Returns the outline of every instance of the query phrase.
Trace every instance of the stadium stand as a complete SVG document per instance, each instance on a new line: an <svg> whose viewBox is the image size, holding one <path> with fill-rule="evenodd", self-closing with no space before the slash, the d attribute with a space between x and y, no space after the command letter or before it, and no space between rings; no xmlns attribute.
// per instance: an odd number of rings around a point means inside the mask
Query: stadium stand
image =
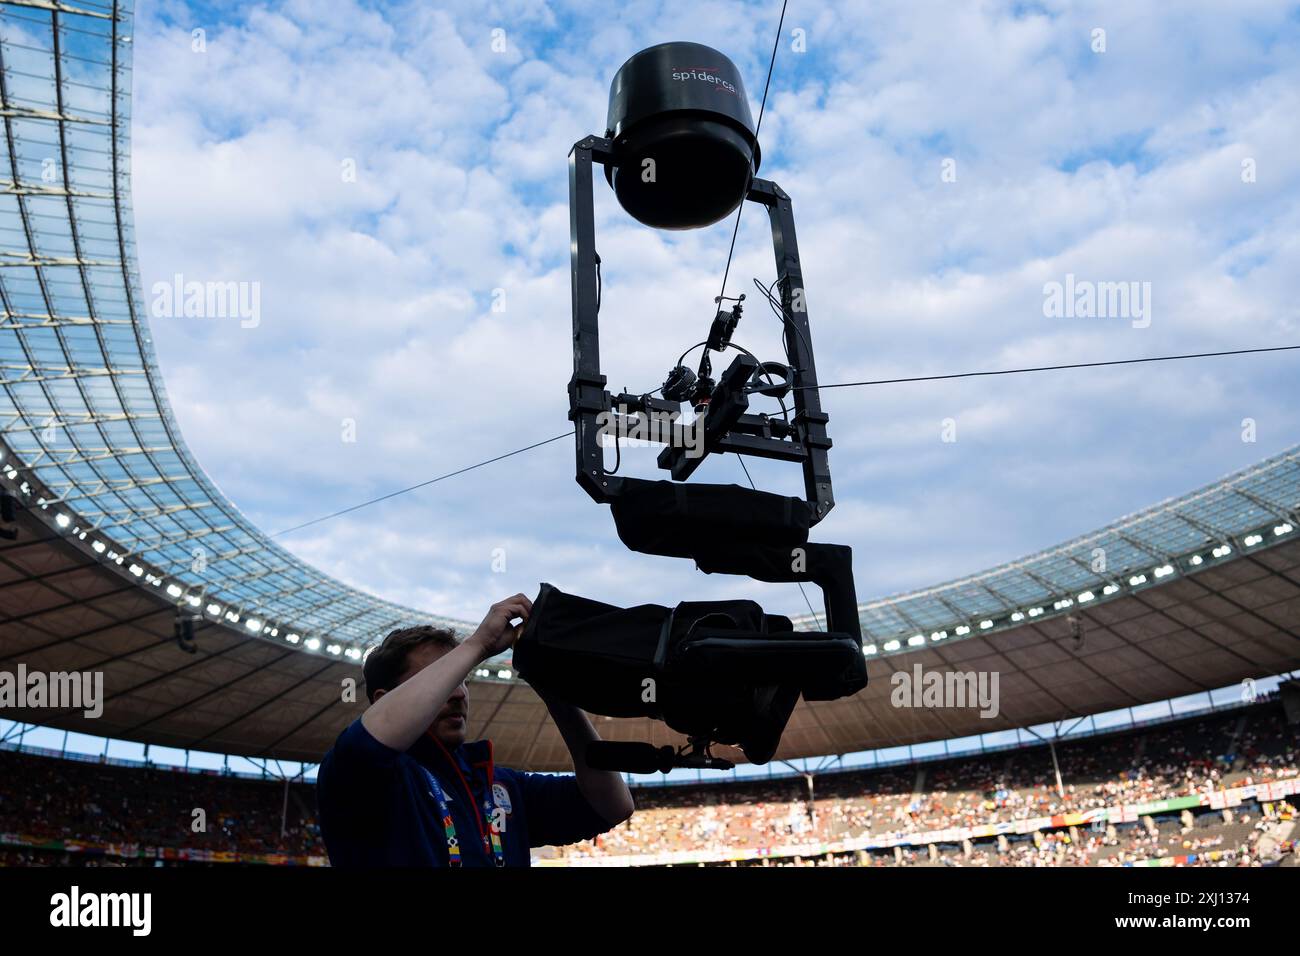
<svg viewBox="0 0 1300 956"><path fill-rule="evenodd" d="M214 773L197 773L151 767L116 766L0 751L0 858L6 865L39 863L62 864L110 857L118 862L139 858L139 847L160 849L149 857L180 860L191 857L206 862L307 862L308 858L325 854L315 819L314 787L309 784L290 784L286 806L284 785ZM203 810L203 829L196 829L195 810ZM286 832L280 834L283 814Z"/></svg>
<svg viewBox="0 0 1300 956"><path fill-rule="evenodd" d="M899 768L819 775L810 801L806 782L798 778L717 788L701 787L638 791L638 813L630 821L592 843L563 849L560 854L568 860L655 854L726 853L744 849L764 856L779 847L930 833L964 827L973 828L1062 819L1112 808L1143 807L1190 797L1205 802L1193 809L1222 823L1184 841L1144 830L1089 833L1080 843L1078 824L1035 828L1041 840L1017 833L1006 849L995 853L999 865L1040 865L1048 858L1064 863L1125 863L1221 846L1241 848L1241 815L1228 824L1212 807L1213 795L1296 778L1300 771L1300 749L1280 707L1273 701L1240 711L1113 735L1057 743L1063 788L1058 792L1047 746ZM890 862L915 862L917 853L907 850L890 853Z"/></svg>
<svg viewBox="0 0 1300 956"><path fill-rule="evenodd" d="M1295 863L1291 838L1297 798L1271 798L1271 785L1300 783L1300 742L1276 698L1251 705L1111 735L1061 740L1056 746L1064 793L1058 792L1048 746L876 769L823 773L811 782L799 776L738 783L638 788L638 812L630 821L593 842L539 852L538 863L661 862L838 866L1115 866L1178 861L1189 866ZM0 865L247 862L324 865L311 784L253 780L215 773L107 765L0 750ZM921 835L949 830L935 843L842 849L847 843ZM961 841L952 830L1001 825L1005 832ZM1115 823L1072 818L1125 807ZM206 832L193 830L195 809L206 811Z"/></svg>

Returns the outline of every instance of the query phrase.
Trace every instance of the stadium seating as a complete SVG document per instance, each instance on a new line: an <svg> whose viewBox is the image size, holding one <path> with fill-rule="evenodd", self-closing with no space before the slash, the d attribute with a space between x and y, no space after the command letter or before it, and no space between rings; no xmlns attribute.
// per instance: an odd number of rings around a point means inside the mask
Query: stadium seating
<svg viewBox="0 0 1300 956"><path fill-rule="evenodd" d="M560 849L565 858L594 858L632 854L768 848L782 844L900 832L913 833L1022 820L1113 806L1138 804L1296 776L1300 771L1300 751L1294 730L1274 703L1248 709L1108 736L1076 739L1056 746L1065 793L1059 796L1049 751L1043 746L902 767L818 775L811 808L805 782L798 778L714 787L667 788L637 791L638 812L630 821L590 843ZM1220 836L1230 843L1237 833L1231 828ZM1017 849L1005 863L1028 855ZM1119 855L1117 851L1099 856L1093 863ZM1033 858L1045 856L1035 848Z"/></svg>
<svg viewBox="0 0 1300 956"><path fill-rule="evenodd" d="M314 785L291 784L284 837L280 833L285 794L283 784L210 773L189 773L156 768L89 763L0 750L0 838L11 845L0 845L0 862L31 849L14 847L9 838L18 837L28 843L36 842L94 846L113 844L184 848L227 854L279 854L301 856L325 853L314 818ZM87 861L101 854L90 853L83 856Z"/></svg>
<svg viewBox="0 0 1300 956"><path fill-rule="evenodd" d="M1063 824L971 842L814 853L781 852L780 847L841 843L881 834L920 834L952 828L1010 823L1212 793L1300 777L1300 742L1276 700L1104 736L1073 738L1056 746L1065 795L1058 794L1051 757L1045 745L878 769L818 774L811 795L805 778L791 777L708 785L643 787L636 790L638 810L631 820L591 842L541 851L539 862L592 863L675 853L750 858L721 861L731 865L942 866L1134 865L1178 861L1195 865L1258 865L1264 843L1270 862L1293 864L1291 803L1273 800L1271 820L1264 820L1261 800L1247 799L1229 815L1202 805L1187 819L1176 813L1151 813L1107 829ZM314 786L302 783L285 784L223 775L69 760L0 749L0 865L211 862L324 863L324 852L315 818ZM205 811L206 830L194 830L195 809Z"/></svg>

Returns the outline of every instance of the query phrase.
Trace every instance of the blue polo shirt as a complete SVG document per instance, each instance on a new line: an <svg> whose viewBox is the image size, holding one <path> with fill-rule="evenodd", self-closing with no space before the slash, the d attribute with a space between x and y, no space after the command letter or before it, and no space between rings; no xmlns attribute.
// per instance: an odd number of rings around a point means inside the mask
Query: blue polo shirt
<svg viewBox="0 0 1300 956"><path fill-rule="evenodd" d="M520 772L493 766L491 741L468 742L450 752L426 734L404 753L376 741L358 718L342 732L320 766L317 783L321 830L333 867L448 866L448 849L444 826L424 770L433 774L441 786L455 826L463 866L495 866L492 851L484 846L484 797L490 794L493 805L504 810L504 831L500 835L506 866L529 866L531 847L568 844L592 838L612 828L583 797L575 777Z"/></svg>

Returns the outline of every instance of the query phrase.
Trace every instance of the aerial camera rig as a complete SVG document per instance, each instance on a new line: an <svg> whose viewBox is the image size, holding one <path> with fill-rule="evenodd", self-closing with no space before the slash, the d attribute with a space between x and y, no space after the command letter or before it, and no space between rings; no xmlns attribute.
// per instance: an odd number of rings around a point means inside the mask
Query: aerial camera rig
<svg viewBox="0 0 1300 956"><path fill-rule="evenodd" d="M536 688L597 714L660 719L690 740L680 749L642 744L592 744L588 763L632 772L731 765L710 753L711 743L735 744L756 764L771 760L797 699L828 700L853 694L867 684L849 547L808 542L808 533L833 507L826 414L822 412L790 197L776 183L754 177L760 153L738 71L724 55L698 44L668 43L640 52L622 66L611 89L609 130L575 142L569 156L573 356L569 416L575 425L576 480L596 502L610 504L619 537L632 551L691 559L705 573L738 574L769 582L812 582L823 590L826 631L795 631L789 618L766 614L753 601L683 602L672 608L650 605L622 609L565 593L544 583L515 654L516 667ZM719 299L697 371L678 361L658 392L610 395L599 359L600 259L596 251L592 165L601 165L623 208L640 221L657 228L693 228L719 221L747 199L768 209L777 270L776 293L767 296L782 321L787 363L762 362L744 349L714 381L710 354L725 352L742 317L744 296ZM707 455L728 453L800 463L803 471L804 499L730 485L685 483ZM671 479L656 481L610 473L600 437L631 432L647 417L661 424L651 435L666 445L657 461ZM781 416L750 413L750 396L758 393L781 402ZM680 420L683 402L694 408L702 435L690 441Z"/></svg>

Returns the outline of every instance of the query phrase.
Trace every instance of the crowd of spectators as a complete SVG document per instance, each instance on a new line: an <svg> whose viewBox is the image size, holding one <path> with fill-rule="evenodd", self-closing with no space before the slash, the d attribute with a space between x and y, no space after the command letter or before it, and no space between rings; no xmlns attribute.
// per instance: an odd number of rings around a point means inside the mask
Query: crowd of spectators
<svg viewBox="0 0 1300 956"><path fill-rule="evenodd" d="M1275 806L1270 818L1257 809L1234 813L1228 822L1221 813L1204 812L1188 820L1128 824L1103 834L1077 828L1041 832L1036 836L1017 836L1003 843L993 839L975 841L967 848L951 845L934 848L901 847L897 850L854 851L729 862L723 866L804 867L1001 867L1086 866L1115 867L1167 860L1184 867L1252 867L1297 864L1292 845L1266 841L1265 836L1297 818L1295 807L1287 801Z"/></svg>
<svg viewBox="0 0 1300 956"><path fill-rule="evenodd" d="M1055 764L1047 745L903 766L710 785L637 788L637 811L629 821L591 842L542 852L570 859L667 853L747 850L759 853L887 834L910 834L1018 820L1187 796L1300 775L1300 745L1278 702L1273 701L1248 708L1104 736L1063 739L1055 745ZM113 844L306 858L326 855L316 821L314 785L277 781L60 759L0 749L0 834L17 834L20 841L0 842L0 864L123 862L123 857L80 851L75 846ZM1051 829L1002 841L980 840L968 847L944 847L797 856L798 850L758 860L759 865L932 865L955 866L1120 865L1196 854L1198 865L1253 865L1261 859L1255 849L1268 822L1255 811L1226 820L1217 812L1202 812L1195 820L1125 825L1100 831L1085 827Z"/></svg>
<svg viewBox="0 0 1300 956"><path fill-rule="evenodd" d="M154 767L133 767L53 758L0 749L0 834L16 834L27 842L104 845L117 844L195 849L244 854L324 855L315 815L314 787L309 784L291 784L286 807L284 783L222 775L198 774ZM14 860L12 848L0 861Z"/></svg>
<svg viewBox="0 0 1300 956"><path fill-rule="evenodd" d="M574 858L685 851L763 850L785 845L853 839L872 835L915 833L1028 819L1106 807L1140 804L1300 775L1300 741L1276 702L1252 708L1105 736L1069 739L1055 745L1061 780L1059 789L1051 753L1046 745L909 766L818 775L811 784L799 777L707 787L669 787L637 791L638 812L626 823L591 842L558 850L561 855ZM1005 864L1042 859L1053 848L1014 851ZM1135 858L1152 850L1139 842L1124 852ZM1067 857L1082 852L1082 848L1068 845ZM1089 849L1100 858L1100 845Z"/></svg>

